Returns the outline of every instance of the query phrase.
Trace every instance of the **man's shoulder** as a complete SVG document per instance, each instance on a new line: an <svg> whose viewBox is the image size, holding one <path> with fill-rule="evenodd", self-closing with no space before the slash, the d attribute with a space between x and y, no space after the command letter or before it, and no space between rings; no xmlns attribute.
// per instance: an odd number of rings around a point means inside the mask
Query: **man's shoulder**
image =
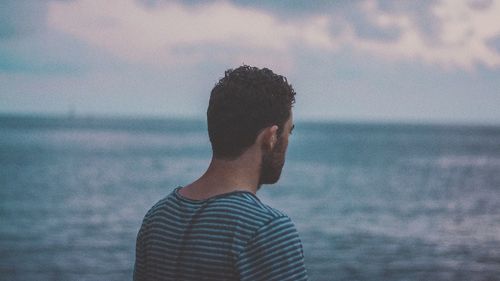
<svg viewBox="0 0 500 281"><path fill-rule="evenodd" d="M248 192L235 192L228 196L224 196L215 200L212 206L222 206L225 208L241 211L243 212L259 214L260 216L268 219L286 216L286 214L281 211L266 204L261 201L257 196L252 193Z"/></svg>

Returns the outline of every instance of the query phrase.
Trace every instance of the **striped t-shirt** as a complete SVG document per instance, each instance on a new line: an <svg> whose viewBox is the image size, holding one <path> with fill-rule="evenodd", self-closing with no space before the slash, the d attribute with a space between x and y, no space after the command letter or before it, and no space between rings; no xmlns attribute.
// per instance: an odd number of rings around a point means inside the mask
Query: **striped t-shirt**
<svg viewBox="0 0 500 281"><path fill-rule="evenodd" d="M137 236L134 280L256 280L307 280L302 245L295 227L290 218L281 212L264 204L251 192L239 191L223 194L204 200L192 200L181 196L178 192L179 186L173 192L153 206L147 213Z"/></svg>

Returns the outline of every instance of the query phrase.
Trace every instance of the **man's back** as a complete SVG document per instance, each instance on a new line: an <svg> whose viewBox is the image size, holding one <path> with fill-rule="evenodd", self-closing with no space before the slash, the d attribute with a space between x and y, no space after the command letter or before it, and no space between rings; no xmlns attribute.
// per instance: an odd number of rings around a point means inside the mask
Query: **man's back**
<svg viewBox="0 0 500 281"><path fill-rule="evenodd" d="M204 200L192 200L182 196L177 191L181 188L176 188L173 192L153 206L146 215L137 238L136 261L133 280L307 280L301 243L294 225L286 215L264 204L251 192L239 191L223 194Z"/></svg>

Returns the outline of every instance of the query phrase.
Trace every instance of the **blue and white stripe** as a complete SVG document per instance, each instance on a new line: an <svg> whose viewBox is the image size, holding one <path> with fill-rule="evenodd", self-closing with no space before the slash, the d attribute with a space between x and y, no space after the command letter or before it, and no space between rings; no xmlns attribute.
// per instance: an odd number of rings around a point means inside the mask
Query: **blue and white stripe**
<svg viewBox="0 0 500 281"><path fill-rule="evenodd" d="M301 242L295 227L289 217L279 211L264 204L252 193L241 191L224 194L205 200L197 201L188 199L178 194L179 187L152 207L146 215L137 237L136 252L136 260L133 280L307 280L307 276Z"/></svg>

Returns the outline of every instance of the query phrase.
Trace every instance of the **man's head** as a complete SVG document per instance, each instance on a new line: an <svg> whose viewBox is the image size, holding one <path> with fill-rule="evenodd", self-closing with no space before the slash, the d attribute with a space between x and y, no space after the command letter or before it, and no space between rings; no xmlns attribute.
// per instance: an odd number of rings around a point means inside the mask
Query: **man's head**
<svg viewBox="0 0 500 281"><path fill-rule="evenodd" d="M282 149L283 162L286 149L287 139L289 131L285 131L285 126L291 131L291 108L295 101L295 92L285 77L276 74L266 68L262 69L248 66L242 66L235 69L226 70L224 77L216 84L211 93L209 105L207 112L208 130L214 156L218 159L234 159L241 155L244 151L254 144L258 136L264 129L276 126L276 144L271 151L264 147L262 166L273 164L275 166L279 164L279 159L271 159L280 156L279 150ZM270 183L273 177L269 176L269 180L265 178L263 183ZM262 176L266 176L267 172L262 172ZM286 142L281 138L286 137Z"/></svg>

